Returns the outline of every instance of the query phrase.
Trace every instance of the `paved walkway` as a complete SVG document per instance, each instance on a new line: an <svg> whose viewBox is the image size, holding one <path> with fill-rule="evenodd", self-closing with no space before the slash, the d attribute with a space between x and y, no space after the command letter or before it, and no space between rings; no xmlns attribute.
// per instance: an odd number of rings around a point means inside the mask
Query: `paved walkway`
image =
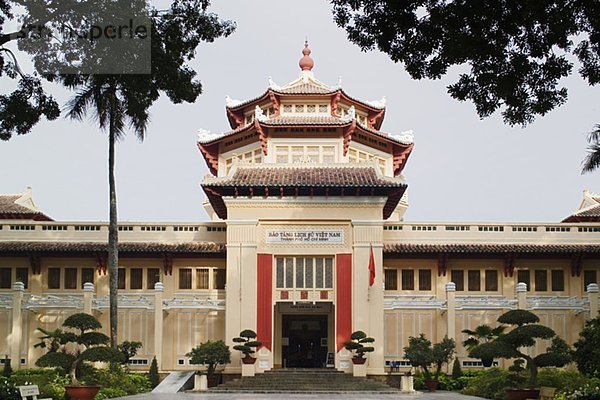
<svg viewBox="0 0 600 400"><path fill-rule="evenodd" d="M359 393L351 394L258 394L232 393L182 393L166 394L150 393L118 398L124 400L259 400L263 399L268 400L284 399L289 400L314 400L326 398L330 400L360 399L365 400L393 400L478 400L483 399L478 397L462 395L458 393L439 391L434 393L426 393L417 392L413 395L401 394L363 394Z"/></svg>

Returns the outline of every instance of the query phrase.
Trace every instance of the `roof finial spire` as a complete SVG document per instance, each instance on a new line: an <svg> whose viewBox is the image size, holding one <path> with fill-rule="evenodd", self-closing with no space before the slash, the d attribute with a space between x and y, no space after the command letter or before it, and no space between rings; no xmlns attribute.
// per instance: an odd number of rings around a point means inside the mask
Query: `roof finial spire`
<svg viewBox="0 0 600 400"><path fill-rule="evenodd" d="M302 71L312 71L313 65L314 67L314 62L312 58L310 57L311 51L308 44L308 40L306 39L305 41L304 48L302 51L303 57L299 60L299 65Z"/></svg>

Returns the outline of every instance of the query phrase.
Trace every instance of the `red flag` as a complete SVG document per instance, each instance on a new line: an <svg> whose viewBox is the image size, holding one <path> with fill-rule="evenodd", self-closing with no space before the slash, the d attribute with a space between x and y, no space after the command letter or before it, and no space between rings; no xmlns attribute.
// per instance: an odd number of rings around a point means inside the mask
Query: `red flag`
<svg viewBox="0 0 600 400"><path fill-rule="evenodd" d="M373 250L371 246L370 253L370 258L368 267L370 275L369 286L371 286L374 284L375 278L375 264Z"/></svg>

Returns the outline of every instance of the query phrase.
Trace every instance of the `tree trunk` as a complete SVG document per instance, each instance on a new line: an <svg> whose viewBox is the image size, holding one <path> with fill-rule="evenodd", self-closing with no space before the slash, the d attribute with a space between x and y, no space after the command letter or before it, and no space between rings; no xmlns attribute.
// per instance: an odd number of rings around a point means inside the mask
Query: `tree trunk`
<svg viewBox="0 0 600 400"><path fill-rule="evenodd" d="M117 348L118 316L118 301L117 297L118 293L118 235L117 212L116 188L114 171L115 167L115 148L116 138L115 125L116 99L115 88L113 87L111 93L110 119L109 132L109 153L108 157L109 187L109 223L108 246L108 259L109 289L109 314L110 336L110 343L113 348Z"/></svg>
<svg viewBox="0 0 600 400"><path fill-rule="evenodd" d="M528 367L530 371L530 379L529 384L530 388L535 388L537 384L537 374L538 372L537 367L533 359L529 359L531 360L528 360Z"/></svg>

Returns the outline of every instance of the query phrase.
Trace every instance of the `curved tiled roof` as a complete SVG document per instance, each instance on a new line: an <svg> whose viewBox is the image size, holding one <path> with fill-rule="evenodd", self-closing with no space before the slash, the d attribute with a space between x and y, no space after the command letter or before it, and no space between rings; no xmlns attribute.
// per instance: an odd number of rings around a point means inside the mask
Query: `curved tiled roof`
<svg viewBox="0 0 600 400"><path fill-rule="evenodd" d="M0 219L27 219L45 221L52 221L52 218L51 218L35 208L28 207L18 204L18 200L22 198L23 194L9 194L5 195L0 195Z"/></svg>
<svg viewBox="0 0 600 400"><path fill-rule="evenodd" d="M309 83L303 83L292 87L272 88L273 92L283 94L331 94L336 92L339 90L337 87L333 88L325 88L325 87Z"/></svg>
<svg viewBox="0 0 600 400"><path fill-rule="evenodd" d="M402 178L393 178L380 175L375 167L370 163L363 164L342 164L320 165L308 166L307 164L281 165L260 164L255 166L239 166L231 176L219 178L207 177L202 186L207 187L225 187L248 186L258 186L262 187L277 186L291 187L298 186L321 187L364 187L395 188L406 187L406 184Z"/></svg>
<svg viewBox="0 0 600 400"><path fill-rule="evenodd" d="M102 252L106 252L108 246L106 242L38 242L6 241L0 243L0 253L18 253L41 252L82 252L87 253ZM130 253L166 252L175 253L198 253L225 254L225 243L204 242L164 243L156 242L119 242L119 252Z"/></svg>
<svg viewBox="0 0 600 400"><path fill-rule="evenodd" d="M393 244L385 244L383 251L387 254L420 254L443 253L470 254L468 253L498 253L502 254L517 253L535 254L540 253L564 254L569 255L576 253L587 253L600 254L600 244L512 244L490 243L455 243L433 244L395 243Z"/></svg>
<svg viewBox="0 0 600 400"><path fill-rule="evenodd" d="M309 115L295 116L281 115L260 122L261 124L268 125L339 125L341 126L350 124L352 122L342 120L341 118L329 115Z"/></svg>

